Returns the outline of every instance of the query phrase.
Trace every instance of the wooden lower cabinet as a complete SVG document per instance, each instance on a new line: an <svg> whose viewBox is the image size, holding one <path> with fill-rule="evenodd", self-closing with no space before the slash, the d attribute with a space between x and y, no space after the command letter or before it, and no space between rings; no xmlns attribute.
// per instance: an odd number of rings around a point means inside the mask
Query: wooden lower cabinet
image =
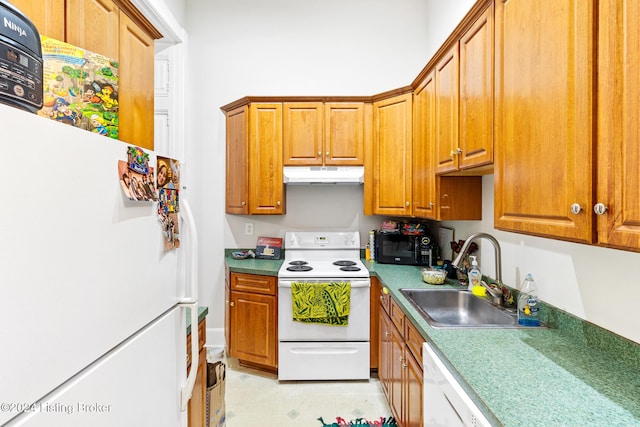
<svg viewBox="0 0 640 427"><path fill-rule="evenodd" d="M277 370L277 277L239 273L230 273L229 282L229 294L227 307L229 332L227 345L230 356L238 359L241 364L246 364L270 370Z"/></svg>
<svg viewBox="0 0 640 427"><path fill-rule="evenodd" d="M188 427L204 427L206 424L206 371L207 367L206 352L204 346L206 330L206 318L198 323L199 350L199 354L197 362L197 374L192 395L188 405ZM191 335L187 336L187 372L189 372L194 361L191 360Z"/></svg>
<svg viewBox="0 0 640 427"><path fill-rule="evenodd" d="M381 287L380 297L379 336L379 365L378 376L393 414L400 427L421 427L423 423L423 376L421 346L424 340L415 328L402 312L399 306L385 291L384 287Z"/></svg>

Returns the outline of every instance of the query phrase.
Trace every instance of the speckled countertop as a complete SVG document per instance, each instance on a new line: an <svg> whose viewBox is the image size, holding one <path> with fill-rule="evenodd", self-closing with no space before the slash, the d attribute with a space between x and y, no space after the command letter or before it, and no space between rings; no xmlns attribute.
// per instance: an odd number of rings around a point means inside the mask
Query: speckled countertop
<svg viewBox="0 0 640 427"><path fill-rule="evenodd" d="M553 317L554 329L437 329L429 326L403 295L399 293L399 288L441 288L448 285L429 285L422 282L419 267L379 264L365 261L365 265L385 286L426 340L430 342L462 386L492 423L507 426L581 426L640 426L640 345L621 338L560 312ZM276 276L282 261L249 260L238 261L226 256L227 267L232 271Z"/></svg>
<svg viewBox="0 0 640 427"><path fill-rule="evenodd" d="M198 308L198 323L200 323L205 317L208 313L208 307L201 306L199 307ZM190 310L191 309L187 308L188 313L186 318L187 334L191 334L191 321Z"/></svg>

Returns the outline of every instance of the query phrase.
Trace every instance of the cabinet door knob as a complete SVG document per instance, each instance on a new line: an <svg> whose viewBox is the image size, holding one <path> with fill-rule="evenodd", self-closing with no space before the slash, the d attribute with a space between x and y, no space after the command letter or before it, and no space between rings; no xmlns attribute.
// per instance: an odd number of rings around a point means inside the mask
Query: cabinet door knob
<svg viewBox="0 0 640 427"><path fill-rule="evenodd" d="M409 366L407 364L403 362L402 364L402 368L406 368Z"/></svg>
<svg viewBox="0 0 640 427"><path fill-rule="evenodd" d="M234 305L236 304L232 301L228 304L232 307L236 306Z"/></svg>
<svg viewBox="0 0 640 427"><path fill-rule="evenodd" d="M326 158L329 158L330 153L328 150L326 153Z"/></svg>
<svg viewBox="0 0 640 427"><path fill-rule="evenodd" d="M458 147L456 150L456 154L462 154L462 149Z"/></svg>
<svg viewBox="0 0 640 427"><path fill-rule="evenodd" d="M408 201L406 201L405 204L406 207L409 207L410 206L410 202Z"/></svg>
<svg viewBox="0 0 640 427"><path fill-rule="evenodd" d="M429 202L429 207L432 208L433 208L434 204L433 202Z"/></svg>
<svg viewBox="0 0 640 427"><path fill-rule="evenodd" d="M450 152L450 157L453 157L456 153L452 150Z"/></svg>
<svg viewBox="0 0 640 427"><path fill-rule="evenodd" d="M240 204L243 206L246 206L246 201L244 201Z"/></svg>
<svg viewBox="0 0 640 427"><path fill-rule="evenodd" d="M594 212L598 215L603 215L608 210L607 206L602 203L597 203L594 207Z"/></svg>
<svg viewBox="0 0 640 427"><path fill-rule="evenodd" d="M276 203L277 206L280 206L281 204L282 203L278 200Z"/></svg>
<svg viewBox="0 0 640 427"><path fill-rule="evenodd" d="M570 208L571 212L571 213L576 215L580 213L583 210L581 205L577 203L573 203Z"/></svg>
<svg viewBox="0 0 640 427"><path fill-rule="evenodd" d="M318 151L317 156L317 157L321 157L322 156L322 152L320 151Z"/></svg>

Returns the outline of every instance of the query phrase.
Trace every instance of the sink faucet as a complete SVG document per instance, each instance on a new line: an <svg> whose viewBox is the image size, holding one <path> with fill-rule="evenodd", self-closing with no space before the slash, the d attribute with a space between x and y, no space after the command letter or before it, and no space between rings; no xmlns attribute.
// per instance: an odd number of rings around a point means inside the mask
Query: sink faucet
<svg viewBox="0 0 640 427"><path fill-rule="evenodd" d="M495 261L496 279L498 284L502 284L501 273L501 251L499 243L492 235L485 233L479 232L472 235L467 238L459 252L459 254L456 258L451 265L456 268L459 268L459 264L461 263L465 253L472 241L478 238L484 238L488 240L493 244L495 251Z"/></svg>

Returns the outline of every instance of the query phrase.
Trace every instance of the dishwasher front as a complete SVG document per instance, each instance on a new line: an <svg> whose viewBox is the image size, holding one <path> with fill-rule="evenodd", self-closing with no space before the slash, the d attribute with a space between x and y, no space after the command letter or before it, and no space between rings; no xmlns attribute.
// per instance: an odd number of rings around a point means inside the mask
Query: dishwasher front
<svg viewBox="0 0 640 427"><path fill-rule="evenodd" d="M424 409L424 427L436 426L457 427L490 427L491 424L463 389L433 350L428 343L423 343L424 386L423 395Z"/></svg>

